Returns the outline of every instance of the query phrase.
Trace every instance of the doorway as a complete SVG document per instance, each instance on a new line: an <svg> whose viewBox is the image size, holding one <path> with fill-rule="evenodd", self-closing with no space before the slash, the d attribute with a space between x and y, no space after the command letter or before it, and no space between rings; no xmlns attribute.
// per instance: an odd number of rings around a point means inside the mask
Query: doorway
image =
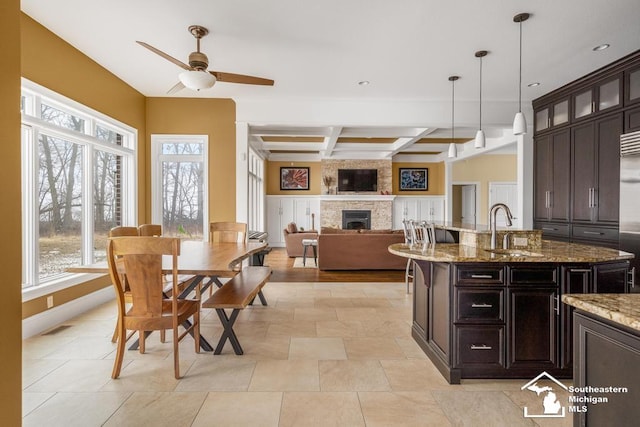
<svg viewBox="0 0 640 427"><path fill-rule="evenodd" d="M456 222L475 225L477 220L476 211L477 213L477 184L454 184L452 193L452 218L453 222Z"/></svg>
<svg viewBox="0 0 640 427"><path fill-rule="evenodd" d="M516 215L519 209L517 193L517 183L509 182L489 182L489 204L488 209L496 203L502 203L508 206L513 216L513 227L520 228L520 219ZM499 226L506 226L506 218L504 213L501 209L497 214L496 219L496 224Z"/></svg>

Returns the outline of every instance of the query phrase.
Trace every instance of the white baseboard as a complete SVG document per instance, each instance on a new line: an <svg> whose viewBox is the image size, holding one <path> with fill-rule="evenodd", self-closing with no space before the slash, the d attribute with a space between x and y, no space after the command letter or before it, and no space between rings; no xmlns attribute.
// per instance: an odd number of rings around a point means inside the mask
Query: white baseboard
<svg viewBox="0 0 640 427"><path fill-rule="evenodd" d="M115 298L114 292L112 286L108 286L104 288L51 309L27 318L22 321L22 338L25 339L34 336L84 312L96 307Z"/></svg>

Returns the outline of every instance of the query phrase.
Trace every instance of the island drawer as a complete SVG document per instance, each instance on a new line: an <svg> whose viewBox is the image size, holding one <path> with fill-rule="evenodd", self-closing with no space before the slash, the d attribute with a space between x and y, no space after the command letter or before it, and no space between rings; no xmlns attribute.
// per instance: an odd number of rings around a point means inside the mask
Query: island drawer
<svg viewBox="0 0 640 427"><path fill-rule="evenodd" d="M456 304L455 307L455 322L467 322L471 323L476 322L487 322L500 323L504 322L504 290L499 288L493 289L456 288L455 293Z"/></svg>
<svg viewBox="0 0 640 427"><path fill-rule="evenodd" d="M513 285L551 285L558 284L558 271L556 267L542 266L536 266L526 267L509 267L509 283Z"/></svg>
<svg viewBox="0 0 640 427"><path fill-rule="evenodd" d="M573 225L572 233L572 237L578 239L600 240L617 241L619 240L619 233L617 228L610 228L589 226L585 226Z"/></svg>
<svg viewBox="0 0 640 427"><path fill-rule="evenodd" d="M470 285L479 284L504 284L504 268L501 266L492 266L466 265L460 266L459 264L456 268L457 272L457 284L462 285L466 284Z"/></svg>
<svg viewBox="0 0 640 427"><path fill-rule="evenodd" d="M482 325L474 326L469 326L465 325L456 327L456 365L461 366L472 364L480 364L487 365L504 366L504 326L486 326Z"/></svg>

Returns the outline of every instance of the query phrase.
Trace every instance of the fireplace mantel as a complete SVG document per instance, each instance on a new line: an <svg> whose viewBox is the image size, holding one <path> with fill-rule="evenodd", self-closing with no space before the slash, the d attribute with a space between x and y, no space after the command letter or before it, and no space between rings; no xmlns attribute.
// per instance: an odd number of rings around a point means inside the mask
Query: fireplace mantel
<svg viewBox="0 0 640 427"><path fill-rule="evenodd" d="M342 194L338 195L321 195L320 198L321 201L339 201L343 202L348 201L393 201L396 196L394 195L385 195L369 194L365 195L353 194Z"/></svg>

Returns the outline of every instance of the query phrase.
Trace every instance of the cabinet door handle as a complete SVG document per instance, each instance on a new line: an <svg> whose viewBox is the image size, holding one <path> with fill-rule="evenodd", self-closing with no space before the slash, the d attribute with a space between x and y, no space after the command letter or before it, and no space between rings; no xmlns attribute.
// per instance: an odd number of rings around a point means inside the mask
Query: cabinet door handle
<svg viewBox="0 0 640 427"><path fill-rule="evenodd" d="M573 273L590 273L591 271L591 269L571 269L570 272Z"/></svg>
<svg viewBox="0 0 640 427"><path fill-rule="evenodd" d="M635 288L635 267L632 267L632 268L628 273L630 277L629 284L631 288Z"/></svg>
<svg viewBox="0 0 640 427"><path fill-rule="evenodd" d="M554 301L554 310L559 317L559 307L560 303L559 296L555 296L553 297Z"/></svg>
<svg viewBox="0 0 640 427"><path fill-rule="evenodd" d="M471 306L473 308L492 308L493 306L492 304L480 303L472 303Z"/></svg>
<svg viewBox="0 0 640 427"><path fill-rule="evenodd" d="M592 188L592 207L597 207L597 196L596 189L594 188Z"/></svg>
<svg viewBox="0 0 640 427"><path fill-rule="evenodd" d="M478 279L492 279L493 277L492 275L482 274L473 274L472 273L471 278Z"/></svg>
<svg viewBox="0 0 640 427"><path fill-rule="evenodd" d="M479 345L475 345L473 344L470 346L471 350L491 350L492 348L491 346L483 345L485 344Z"/></svg>
<svg viewBox="0 0 640 427"><path fill-rule="evenodd" d="M546 198L545 202L545 206L546 208L550 208L550 191L546 191L545 194L545 198Z"/></svg>
<svg viewBox="0 0 640 427"><path fill-rule="evenodd" d="M592 101L591 104L591 111L592 113L596 111L596 105L595 101Z"/></svg>
<svg viewBox="0 0 640 427"><path fill-rule="evenodd" d="M605 234L603 232L587 231L583 231L583 234L593 235L597 235L601 236Z"/></svg>

